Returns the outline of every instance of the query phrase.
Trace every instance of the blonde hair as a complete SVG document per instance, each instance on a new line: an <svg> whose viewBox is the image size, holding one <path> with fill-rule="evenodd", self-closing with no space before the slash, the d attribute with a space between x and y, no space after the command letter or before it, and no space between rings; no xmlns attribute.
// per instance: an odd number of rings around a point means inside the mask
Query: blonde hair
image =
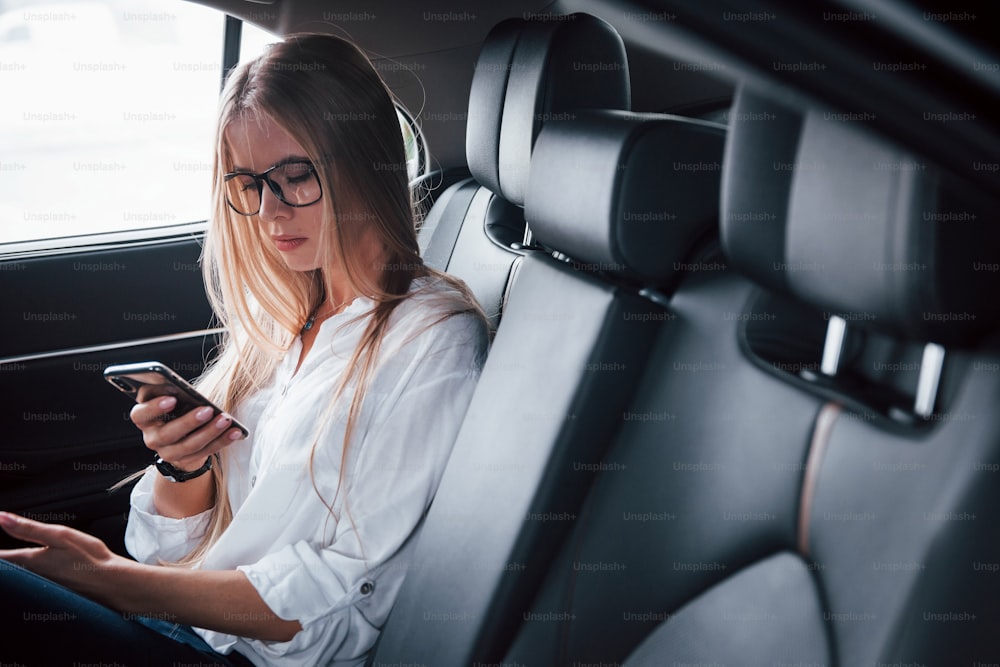
<svg viewBox="0 0 1000 667"><path fill-rule="evenodd" d="M413 279L429 276L446 283L454 297L438 321L459 313L472 313L486 322L480 307L463 282L423 265L416 237L417 212L409 186L403 139L393 98L367 57L355 45L334 36L299 33L269 47L262 56L233 70L223 92L217 132L211 219L202 254L202 267L208 296L221 325L226 329L219 354L196 383L202 391L229 413L270 380L280 360L309 316L328 294L335 293L326 267L340 266L352 292L370 298L375 304L360 342L321 420L329 418L333 405L351 381L357 385L348 413L337 495L343 485L348 447L393 309L410 295ZM256 222L233 212L225 200L224 175L234 169L225 128L238 120L266 117L279 125L307 152L322 186L323 223L320 238L321 268L308 273L289 270L272 244L265 241ZM216 506L208 530L199 545L177 564L199 563L233 519L223 465L213 467ZM381 254L376 272L371 269L371 259L349 252L373 237ZM308 466L315 491L332 515L334 502L323 498L316 485L311 454Z"/></svg>

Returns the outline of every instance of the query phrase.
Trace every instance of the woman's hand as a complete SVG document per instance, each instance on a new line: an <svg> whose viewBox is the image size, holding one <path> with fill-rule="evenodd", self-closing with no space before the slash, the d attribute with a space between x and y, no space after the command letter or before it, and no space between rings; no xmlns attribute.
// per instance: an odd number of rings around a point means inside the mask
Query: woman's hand
<svg viewBox="0 0 1000 667"><path fill-rule="evenodd" d="M220 570L206 571L141 564L115 554L99 539L69 527L42 523L0 511L0 527L14 538L42 545L34 548L0 550L0 558L21 566L120 612L171 618L181 623L269 641L288 642L303 628L298 621L281 619L267 606L243 572L236 570Z"/></svg>
<svg viewBox="0 0 1000 667"><path fill-rule="evenodd" d="M130 418L142 432L145 444L165 461L182 471L193 471L202 467L209 457L242 437L241 430L231 427L233 419L224 414L214 417L212 407L201 407L169 420L164 417L176 407L177 402L174 397L157 397L137 404L131 409ZM182 483L171 482L158 475L154 482L153 500L157 510L161 515L173 518L190 517L210 509L215 504L215 488L213 475L207 474Z"/></svg>
<svg viewBox="0 0 1000 667"><path fill-rule="evenodd" d="M46 524L5 512L0 512L0 525L6 533L17 539L37 544L42 546L0 551L0 558L18 565L103 603L110 604L114 566L127 559L113 553L100 539L66 526Z"/></svg>
<svg viewBox="0 0 1000 667"><path fill-rule="evenodd" d="M135 405L131 410L130 419L142 431L145 444L164 460L181 470L189 471L199 469L210 456L243 436L238 428L230 428L233 419L224 413L213 419L213 410L209 407L198 408L168 421L163 418L176 407L176 399L172 397L159 397Z"/></svg>

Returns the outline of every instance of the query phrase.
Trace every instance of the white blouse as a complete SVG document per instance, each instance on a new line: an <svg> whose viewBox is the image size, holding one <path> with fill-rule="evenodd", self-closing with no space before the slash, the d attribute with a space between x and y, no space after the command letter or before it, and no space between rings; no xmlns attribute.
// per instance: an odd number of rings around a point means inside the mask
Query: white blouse
<svg viewBox="0 0 1000 667"><path fill-rule="evenodd" d="M289 642L267 642L196 628L215 650L225 653L235 649L258 665L362 665L389 613L409 566L413 535L433 497L473 391L488 346L485 326L470 314L440 320L451 295L447 288L427 278L414 281L415 294L395 308L347 453L343 490L339 493L346 414L354 391L348 390L333 406L329 402L370 317L351 324L350 320L369 311L374 303L363 297L321 324L314 345L296 374L302 343L297 337L268 384L236 410L234 416L249 428L251 436L230 446L224 459L229 496L234 515L231 524L207 553L202 569L243 571L269 608L282 619L299 621L303 629ZM151 496L156 470L151 468L133 490L126 536L127 549L140 563L179 559L191 551L205 530L212 511L179 520L158 515Z"/></svg>

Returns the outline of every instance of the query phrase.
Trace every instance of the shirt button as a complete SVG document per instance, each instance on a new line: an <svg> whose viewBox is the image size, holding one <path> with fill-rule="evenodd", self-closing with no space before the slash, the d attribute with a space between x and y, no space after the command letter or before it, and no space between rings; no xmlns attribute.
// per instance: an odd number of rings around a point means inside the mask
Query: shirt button
<svg viewBox="0 0 1000 667"><path fill-rule="evenodd" d="M360 590L361 594L367 596L371 594L374 590L374 583L367 581L361 585Z"/></svg>

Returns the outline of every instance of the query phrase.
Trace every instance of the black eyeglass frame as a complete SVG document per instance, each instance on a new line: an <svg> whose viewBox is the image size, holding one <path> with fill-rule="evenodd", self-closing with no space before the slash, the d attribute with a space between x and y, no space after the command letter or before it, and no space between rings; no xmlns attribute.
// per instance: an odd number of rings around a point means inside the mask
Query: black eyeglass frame
<svg viewBox="0 0 1000 667"><path fill-rule="evenodd" d="M226 183L239 176L248 176L253 178L258 191L258 209L252 213L245 213L236 208L231 200L228 191L225 195L228 206L236 213L245 217L250 217L259 214L263 199L263 182L267 184L272 193L283 203L291 207L300 208L313 205L323 198L323 187L312 161L300 158L290 158L277 163L260 174L248 171L237 171L224 174L224 182ZM269 174L275 170L291 164L303 164L307 165L314 178L319 189L319 193L316 199L310 202L302 204L296 204L286 200L279 185L270 178Z"/></svg>

